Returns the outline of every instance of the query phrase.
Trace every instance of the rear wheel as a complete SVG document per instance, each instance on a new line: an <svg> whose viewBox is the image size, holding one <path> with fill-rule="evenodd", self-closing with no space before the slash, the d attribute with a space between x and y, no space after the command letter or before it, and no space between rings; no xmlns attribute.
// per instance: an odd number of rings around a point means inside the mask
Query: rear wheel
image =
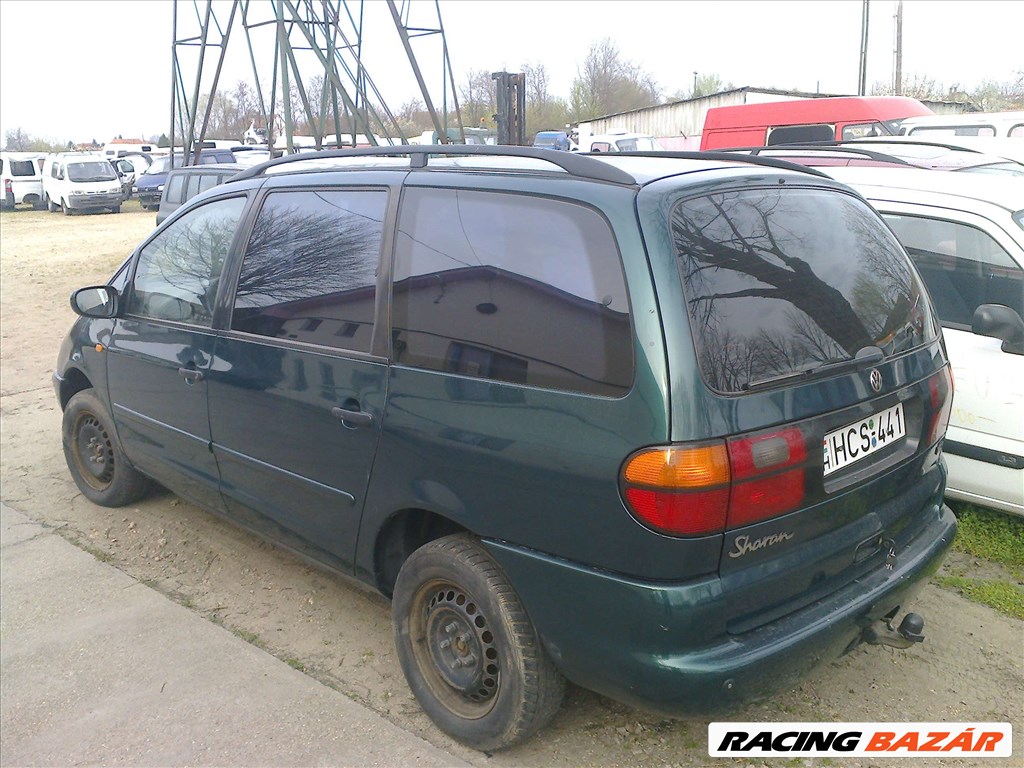
<svg viewBox="0 0 1024 768"><path fill-rule="evenodd" d="M89 500L102 506L117 507L132 503L146 494L151 482L128 462L118 443L107 411L91 388L73 395L64 411L62 427L62 441L66 460L76 485Z"/></svg>
<svg viewBox="0 0 1024 768"><path fill-rule="evenodd" d="M431 541L412 554L402 567L394 590L393 617L398 657L415 696L436 725L456 739L477 749L488 751L510 747L542 728L560 707L565 682L545 652L523 606L498 565L474 537L462 534Z"/></svg>

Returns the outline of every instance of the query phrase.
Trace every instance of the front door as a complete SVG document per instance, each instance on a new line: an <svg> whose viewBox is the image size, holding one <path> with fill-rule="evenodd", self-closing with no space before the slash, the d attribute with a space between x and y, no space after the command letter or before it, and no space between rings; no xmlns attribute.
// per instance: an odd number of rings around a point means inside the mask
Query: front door
<svg viewBox="0 0 1024 768"><path fill-rule="evenodd" d="M218 489L219 474L211 449L207 403L207 378L214 348L213 310L221 269L237 230L246 197L230 197L200 206L157 234L138 252L131 283L126 290L124 315L116 321L108 345L107 368L109 393L116 429L128 457L140 470L182 495L215 510L223 507Z"/></svg>
<svg viewBox="0 0 1024 768"><path fill-rule="evenodd" d="M210 416L213 446L221 471L222 489L229 511L249 525L301 549L316 549L316 556L345 571L351 568L358 525L383 417L387 377L386 359L379 353L381 339L375 343L378 275L388 194L384 189L334 189L273 190L263 201L242 261L229 328L218 340L209 378Z"/></svg>

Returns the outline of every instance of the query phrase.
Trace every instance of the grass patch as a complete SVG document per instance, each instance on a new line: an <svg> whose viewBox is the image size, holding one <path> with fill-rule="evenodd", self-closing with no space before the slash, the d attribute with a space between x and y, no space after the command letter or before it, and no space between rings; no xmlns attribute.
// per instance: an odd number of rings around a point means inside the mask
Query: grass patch
<svg viewBox="0 0 1024 768"><path fill-rule="evenodd" d="M954 508L959 524L959 532L954 545L956 549L972 556L997 562L1009 568L1017 578L1024 578L1024 518L963 504Z"/></svg>
<svg viewBox="0 0 1024 768"><path fill-rule="evenodd" d="M291 667L301 672L305 672L305 665L299 660L293 657L289 657L284 659L285 663L286 663Z"/></svg>
<svg viewBox="0 0 1024 768"><path fill-rule="evenodd" d="M939 586L957 591L973 601L987 605L1013 618L1024 620L1024 591L1016 585L1000 581L984 580L977 580L956 576L936 576L935 581Z"/></svg>

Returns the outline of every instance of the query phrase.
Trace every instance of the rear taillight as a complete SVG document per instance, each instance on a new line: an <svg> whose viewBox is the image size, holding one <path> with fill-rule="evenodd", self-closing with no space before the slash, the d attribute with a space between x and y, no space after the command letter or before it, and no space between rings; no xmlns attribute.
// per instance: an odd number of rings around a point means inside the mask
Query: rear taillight
<svg viewBox="0 0 1024 768"><path fill-rule="evenodd" d="M623 496L633 514L644 523L661 532L678 535L702 535L743 526L788 512L799 507L805 498L806 438L799 428L788 429L704 444L645 449L626 460L622 472Z"/></svg>
<svg viewBox="0 0 1024 768"><path fill-rule="evenodd" d="M11 179L7 178L4 181L4 190L5 194L12 194L12 183Z"/></svg>
<svg viewBox="0 0 1024 768"><path fill-rule="evenodd" d="M931 446L944 436L948 425L952 407L954 385L950 368L947 366L928 380L931 405L931 418L929 426L927 446Z"/></svg>
<svg viewBox="0 0 1024 768"><path fill-rule="evenodd" d="M629 508L640 520L658 531L678 535L696 535L720 532L725 526L730 487L729 461L724 440L711 443L676 447L667 447L642 450L628 459L622 470L623 494Z"/></svg>
<svg viewBox="0 0 1024 768"><path fill-rule="evenodd" d="M733 476L733 484L727 520L727 528L740 527L791 511L799 506L805 495L805 470L807 458L806 441L802 431L796 427L777 432L750 437L732 438L728 440L728 450Z"/></svg>

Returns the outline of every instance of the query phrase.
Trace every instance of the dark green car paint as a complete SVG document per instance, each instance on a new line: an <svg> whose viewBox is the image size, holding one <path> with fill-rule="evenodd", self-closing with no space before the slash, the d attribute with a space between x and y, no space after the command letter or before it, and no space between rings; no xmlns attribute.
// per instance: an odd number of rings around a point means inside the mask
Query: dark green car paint
<svg viewBox="0 0 1024 768"><path fill-rule="evenodd" d="M892 402L903 401L919 427L927 414L925 379L947 363L938 341L878 365L887 384L879 399L865 399L865 371L733 397L712 393L701 378L674 251L665 222L677 200L709 191L787 185L847 191L838 185L791 172L689 164L676 174L636 188L557 175L384 170L285 174L227 183L183 205L164 227L205 201L244 194L251 200L224 267L210 332L197 333L174 323L149 322L155 333L130 340L136 319L77 321L54 379L62 406L76 390L92 385L105 403L125 385L144 381L160 407L145 418L124 403L114 409L118 435L129 458L180 494L387 593L407 548L437 535L466 529L484 540L519 594L549 653L564 674L581 685L626 701L676 711L765 690L816 660L840 653L866 624L905 602L936 568L955 533L955 520L941 502L946 474L937 448L897 455L853 473L812 506L735 531L686 539L654 533L628 513L619 494L619 472L628 455L645 446L739 434L813 417L820 433L847 424ZM629 297L634 363L633 387L616 399L416 369L391 362L390 302L394 235L404 185L539 195L592 207L608 222L621 257ZM229 330L234 286L260 201L270 190L312 187L384 188L389 193L371 353L365 355L252 337ZM772 549L730 561L737 536L768 537L797 529L802 534ZM310 364L331 369L334 388L314 392L297 372ZM343 424L330 411L350 400L371 416L363 427ZM876 542L884 534L896 546L898 567L888 572ZM130 371L133 360L165 360L165 376ZM188 386L173 366L201 368L204 379ZM163 413L168 415L169 431L153 423Z"/></svg>

